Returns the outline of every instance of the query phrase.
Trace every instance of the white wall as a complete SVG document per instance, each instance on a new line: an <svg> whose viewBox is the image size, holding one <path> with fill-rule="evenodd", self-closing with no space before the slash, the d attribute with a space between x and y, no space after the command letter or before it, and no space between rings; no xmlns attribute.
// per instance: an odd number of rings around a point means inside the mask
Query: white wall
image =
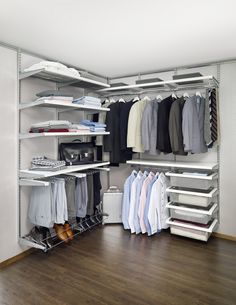
<svg viewBox="0 0 236 305"><path fill-rule="evenodd" d="M219 232L228 235L236 236L236 223L235 219L236 211L236 84L236 63L234 64L229 64L221 65L220 74L220 124L221 128L220 149L220 223Z"/></svg>
<svg viewBox="0 0 236 305"><path fill-rule="evenodd" d="M1 94L0 109L0 120L1 140L0 158L1 162L0 191L0 262L5 260L23 251L23 250L18 244L18 217L17 156L18 147L17 140L18 129L17 120L17 61L16 52L2 47L0 47L0 90ZM221 65L220 84L220 126L221 134L220 157L220 223L219 232L229 235L236 236L236 228L234 217L236 214L236 206L235 202L236 194L235 180L236 160L235 154L236 150L236 88L234 84L236 83L236 64ZM56 156L57 140L39 139L30 140L23 141L21 147L22 152L21 167L28 167L32 156L31 153L45 153ZM24 102L34 99L36 92L53 87L52 83L32 79L25 81L22 87L22 94ZM25 110L21 115L21 127L22 131L26 131L32 121L38 120L51 119L56 116L54 110L49 112L43 109L37 111L32 110ZM124 180L130 172L130 166L123 165L119 168L113 168L111 172L111 184L117 185L122 188ZM27 212L29 188L22 188L22 193L21 197L23 212L22 220L24 233L26 233L29 227L25 217ZM216 150L212 150L209 154L201 155L200 157L192 156L195 160L200 158L203 161L216 161ZM196 69L206 75L211 74L216 75L216 67L209 67L211 68ZM24 66L31 64L36 60L26 56L23 61ZM167 73L163 73L160 78L167 79L173 74ZM83 93L77 89L73 89L76 95L79 96ZM77 119L80 114L73 114L73 120ZM173 155L165 156L162 155L161 158L173 158ZM63 118L70 119L70 114L65 114ZM9 159L9 163L4 161ZM185 71L177 71L180 73Z"/></svg>
<svg viewBox="0 0 236 305"><path fill-rule="evenodd" d="M16 52L2 47L0 46L0 104L0 161L1 159L0 168L1 169L0 182L0 261L5 260L15 255L21 251L18 245L18 218L17 214L18 210L17 203L17 125L17 56Z"/></svg>

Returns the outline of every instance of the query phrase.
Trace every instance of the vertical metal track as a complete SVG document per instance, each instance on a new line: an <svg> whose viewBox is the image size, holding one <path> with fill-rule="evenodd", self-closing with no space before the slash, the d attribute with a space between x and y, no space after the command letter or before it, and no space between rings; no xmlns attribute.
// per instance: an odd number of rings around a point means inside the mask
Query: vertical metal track
<svg viewBox="0 0 236 305"><path fill-rule="evenodd" d="M221 204L220 199L220 176L221 172L220 155L220 148L219 139L217 138L217 154L218 172L218 178L217 182L218 192L218 222L220 225L220 208ZM217 110L218 118L220 117L218 111L219 111L220 103L219 94L219 90L220 89L216 88L216 95L217 99L216 99L218 104L217 105ZM216 67L217 69L217 80L219 83L220 85L221 69L221 65L219 64L218 63ZM217 122L217 128L218 134L219 136L220 121Z"/></svg>
<svg viewBox="0 0 236 305"><path fill-rule="evenodd" d="M21 82L19 78L19 75L21 71L21 51L19 48L17 51L17 151L17 173L16 177L17 181L17 194L18 214L18 236L20 239L22 235L21 224L21 190L19 184L19 173L21 166L21 145L20 141L19 136L21 125L21 119L20 112L19 108L21 100Z"/></svg>

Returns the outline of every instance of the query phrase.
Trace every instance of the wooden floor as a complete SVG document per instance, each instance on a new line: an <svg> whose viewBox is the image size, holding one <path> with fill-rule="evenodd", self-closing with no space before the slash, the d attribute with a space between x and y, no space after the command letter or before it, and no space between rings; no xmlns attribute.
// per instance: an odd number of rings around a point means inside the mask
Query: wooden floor
<svg viewBox="0 0 236 305"><path fill-rule="evenodd" d="M119 304L132 305L236 305L236 243L214 238L210 239L207 244L171 235L165 232L150 238L140 235L136 236L124 231L120 225L96 228L92 232L87 232L69 245L64 245L47 254L37 251L24 259L0 271L0 305L82 305L86 304L97 305L115 305Z"/></svg>

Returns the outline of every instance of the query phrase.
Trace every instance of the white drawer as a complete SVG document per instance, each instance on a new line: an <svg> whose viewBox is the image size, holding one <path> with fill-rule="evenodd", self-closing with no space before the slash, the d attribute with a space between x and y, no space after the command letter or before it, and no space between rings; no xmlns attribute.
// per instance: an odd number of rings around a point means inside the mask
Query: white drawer
<svg viewBox="0 0 236 305"><path fill-rule="evenodd" d="M212 233L215 229L217 225L217 219L214 219L209 227L202 227L195 225L186 223L176 222L170 218L166 221L170 226L170 230L172 234L180 235L186 237L195 239L203 241L207 241Z"/></svg>
<svg viewBox="0 0 236 305"><path fill-rule="evenodd" d="M193 173L173 172L168 172L167 171L166 176L170 177L170 184L173 186L187 188L193 188L202 190L206 190L215 185L216 185L216 180L219 176L215 173L209 173L204 176L197 173Z"/></svg>
<svg viewBox="0 0 236 305"><path fill-rule="evenodd" d="M175 202L176 202L188 205L193 205L198 206L205 207L209 206L212 202L216 202L218 192L216 188L211 189L207 190L184 189L183 189L176 187L168 187L166 191L168 192L170 197L170 201Z"/></svg>
<svg viewBox="0 0 236 305"><path fill-rule="evenodd" d="M194 207L196 208L192 208L176 203L171 202L167 204L167 206L170 210L170 214L171 218L198 223L203 224L207 224L212 218L216 218L218 207L216 203L210 205L209 207L205 208L200 208Z"/></svg>

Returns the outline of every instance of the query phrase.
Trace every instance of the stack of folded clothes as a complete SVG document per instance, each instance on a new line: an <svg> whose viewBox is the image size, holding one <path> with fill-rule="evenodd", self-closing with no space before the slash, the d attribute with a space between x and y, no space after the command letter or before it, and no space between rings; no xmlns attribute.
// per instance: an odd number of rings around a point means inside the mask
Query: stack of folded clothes
<svg viewBox="0 0 236 305"><path fill-rule="evenodd" d="M61 91L55 90L45 90L47 91L40 92L35 95L39 98L35 101L57 101L61 102L61 101L65 102L72 103L72 102L74 98L72 97L74 96L69 93Z"/></svg>
<svg viewBox="0 0 236 305"><path fill-rule="evenodd" d="M81 97L77 99L73 100L73 103L83 105L94 107L101 107L101 100L98 98L93 97L89 96L85 96Z"/></svg>
<svg viewBox="0 0 236 305"><path fill-rule="evenodd" d="M38 157L34 157L31 162L31 170L46 171L55 171L60 170L66 167L66 163L65 161L61 161L50 159L44 156L40 156Z"/></svg>
<svg viewBox="0 0 236 305"><path fill-rule="evenodd" d="M76 124L72 123L70 126L69 131L72 132L79 132L77 133L82 132L90 132L90 128L91 127L80 124Z"/></svg>
<svg viewBox="0 0 236 305"><path fill-rule="evenodd" d="M71 126L71 122L62 120L50 120L52 121L47 121L36 123L31 125L30 132L30 133L34 133L51 132L69 132L70 126Z"/></svg>
<svg viewBox="0 0 236 305"><path fill-rule="evenodd" d="M106 124L95 122L88 120L83 120L79 123L82 125L87 126L89 127L91 132L104 132L106 127Z"/></svg>
<svg viewBox="0 0 236 305"><path fill-rule="evenodd" d="M65 74L72 77L78 77L80 76L80 72L73 68L69 68L63 64L59 63L60 62L45 61L41 61L41 62L34 64L28 68L24 69L24 72L26 72L38 70L45 69L51 72Z"/></svg>

